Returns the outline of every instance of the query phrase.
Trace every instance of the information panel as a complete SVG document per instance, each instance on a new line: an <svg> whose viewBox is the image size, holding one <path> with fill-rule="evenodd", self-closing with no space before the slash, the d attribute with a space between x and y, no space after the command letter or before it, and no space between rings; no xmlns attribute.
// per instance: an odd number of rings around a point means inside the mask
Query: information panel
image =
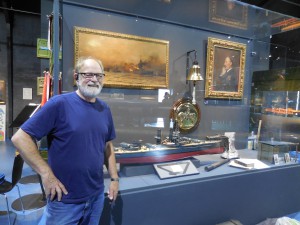
<svg viewBox="0 0 300 225"><path fill-rule="evenodd" d="M156 164L154 164L154 167L160 179L163 179L175 177L184 176L196 174L199 174L199 172L192 162L189 160L183 160L179 161L171 162Z"/></svg>

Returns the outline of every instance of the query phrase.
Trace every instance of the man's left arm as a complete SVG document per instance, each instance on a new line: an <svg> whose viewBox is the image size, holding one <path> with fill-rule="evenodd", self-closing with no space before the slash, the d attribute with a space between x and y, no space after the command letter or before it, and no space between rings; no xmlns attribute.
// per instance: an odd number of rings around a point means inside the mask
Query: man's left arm
<svg viewBox="0 0 300 225"><path fill-rule="evenodd" d="M106 157L108 166L108 170L111 178L111 182L109 188L108 196L111 200L115 201L117 197L119 188L119 179L117 169L115 156L114 149L113 145L111 141L110 141L106 143Z"/></svg>

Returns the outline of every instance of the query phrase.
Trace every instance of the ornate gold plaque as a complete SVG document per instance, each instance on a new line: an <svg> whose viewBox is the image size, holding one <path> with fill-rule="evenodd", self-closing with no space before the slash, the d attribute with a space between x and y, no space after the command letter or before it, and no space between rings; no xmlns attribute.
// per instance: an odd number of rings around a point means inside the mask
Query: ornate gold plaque
<svg viewBox="0 0 300 225"><path fill-rule="evenodd" d="M188 99L182 99L184 98L180 99L174 104L170 114L170 118L177 122L180 132L184 133L188 133L196 129L198 126L200 122L201 114L199 106L196 104L192 104L192 100Z"/></svg>

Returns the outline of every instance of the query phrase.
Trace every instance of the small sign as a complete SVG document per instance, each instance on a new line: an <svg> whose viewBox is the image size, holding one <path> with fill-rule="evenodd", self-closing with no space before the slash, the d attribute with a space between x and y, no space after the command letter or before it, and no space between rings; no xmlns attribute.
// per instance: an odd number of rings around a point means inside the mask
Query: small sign
<svg viewBox="0 0 300 225"><path fill-rule="evenodd" d="M279 155L278 154L274 154L273 156L274 164L277 165L279 164Z"/></svg>
<svg viewBox="0 0 300 225"><path fill-rule="evenodd" d="M44 77L37 77L37 95L42 95L43 93L44 79Z"/></svg>
<svg viewBox="0 0 300 225"><path fill-rule="evenodd" d="M183 160L179 161L171 162L156 164L154 164L154 167L156 171L160 178L161 179L171 178L175 177L184 176L188 175L199 174L199 172L192 162L189 160Z"/></svg>
<svg viewBox="0 0 300 225"><path fill-rule="evenodd" d="M291 161L290 154L288 153L284 153L285 164L286 163L290 163Z"/></svg>
<svg viewBox="0 0 300 225"><path fill-rule="evenodd" d="M6 105L0 105L0 141L5 141L6 135Z"/></svg>
<svg viewBox="0 0 300 225"><path fill-rule="evenodd" d="M49 40L45 39L38 38L37 41L37 57L42 58L51 58L51 51L48 47L48 41ZM59 55L59 59L63 58L62 57L62 53L60 50Z"/></svg>
<svg viewBox="0 0 300 225"><path fill-rule="evenodd" d="M32 100L32 88L23 88L23 99L30 100Z"/></svg>

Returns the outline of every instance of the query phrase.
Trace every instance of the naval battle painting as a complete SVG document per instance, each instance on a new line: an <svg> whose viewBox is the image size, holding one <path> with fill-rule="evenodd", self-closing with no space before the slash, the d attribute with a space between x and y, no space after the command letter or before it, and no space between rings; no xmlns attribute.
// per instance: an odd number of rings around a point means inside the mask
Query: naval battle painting
<svg viewBox="0 0 300 225"><path fill-rule="evenodd" d="M77 58L91 56L101 60L104 66L105 75L104 87L124 88L151 89L168 88L169 80L169 41L150 38L132 35L78 27L74 27L75 56L74 59L76 63Z"/></svg>

